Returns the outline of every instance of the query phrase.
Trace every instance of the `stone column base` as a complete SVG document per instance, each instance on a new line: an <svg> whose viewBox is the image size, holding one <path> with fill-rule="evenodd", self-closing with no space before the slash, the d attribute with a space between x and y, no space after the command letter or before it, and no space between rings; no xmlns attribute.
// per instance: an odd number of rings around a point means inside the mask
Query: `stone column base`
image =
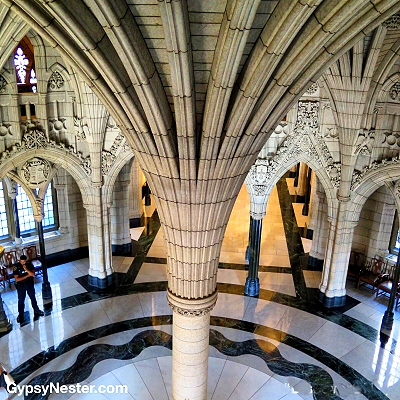
<svg viewBox="0 0 400 400"><path fill-rule="evenodd" d="M318 300L327 308L332 308L344 306L346 302L346 295L342 296L332 297L328 297L323 293L319 290L317 297Z"/></svg>

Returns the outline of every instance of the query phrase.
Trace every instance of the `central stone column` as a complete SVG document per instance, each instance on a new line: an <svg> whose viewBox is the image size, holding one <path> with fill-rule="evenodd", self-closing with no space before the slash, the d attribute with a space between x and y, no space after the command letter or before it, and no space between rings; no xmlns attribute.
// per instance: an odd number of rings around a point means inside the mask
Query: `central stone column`
<svg viewBox="0 0 400 400"><path fill-rule="evenodd" d="M217 292L208 297L198 300L192 300L180 298L168 291L168 300L173 312L173 344L172 379L174 383L172 390L172 394L173 400L205 400L207 392L208 360L209 336L210 314L217 300Z"/></svg>

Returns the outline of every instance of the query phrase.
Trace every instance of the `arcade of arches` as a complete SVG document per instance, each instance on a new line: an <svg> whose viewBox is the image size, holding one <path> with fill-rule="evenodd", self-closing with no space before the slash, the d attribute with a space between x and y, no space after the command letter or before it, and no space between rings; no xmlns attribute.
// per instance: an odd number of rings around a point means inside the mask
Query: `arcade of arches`
<svg viewBox="0 0 400 400"><path fill-rule="evenodd" d="M3 183L3 198L15 199L18 184L30 198L33 216L39 227L44 216L44 198L50 182L56 193L53 198L57 215L51 230L43 235L50 286L53 266L84 259L88 261L84 276L79 281L90 303L152 289L137 286L134 273L145 262L150 243L143 239L158 223L162 232L167 288L162 289L172 311L170 336L156 316L151 338L172 349L170 360L171 380L170 397L175 400L200 400L209 398L209 344L216 353L223 331L210 330L210 314L217 318L219 299L228 294L251 301L279 302L289 308L292 300L305 313L312 306L315 318L330 319L359 302L365 286L349 291L348 268L356 251L366 259L381 257L393 268L391 277L396 284L395 261L400 193L400 3L396 0L51 0L0 0L0 177ZM293 275L294 294L267 294L258 276L276 265L260 265L262 224L269 225L268 206L278 191L281 214L287 177L296 177L295 200L303 202L308 224L304 235L309 244L306 260ZM242 188L248 190L246 247L242 248L243 267L249 262L246 284L237 285L237 293L218 287L221 251L230 232L227 228L235 202ZM360 389L360 397L343 397L333 388L330 397L321 397L324 390L306 373L285 373L307 381L315 398L398 398L399 369L386 369L391 384L383 385L353 367L349 386ZM7 233L0 240L6 250L18 249L44 232L21 233L11 205L2 210ZM349 316L341 328L369 342L371 349L382 348L378 330ZM397 331L398 310L393 310L393 294L389 302L384 335L393 348L387 350L393 364L399 366L399 353L393 333ZM21 372L36 354L23 355L17 363L3 361L21 382L34 382L41 371ZM320 272L317 288L302 291L302 268ZM55 314L55 290L43 298L47 316L30 323L31 328ZM1 353L7 353L8 337L26 328L13 322L1 338ZM132 255L132 266L122 274L116 267L115 256ZM283 215L289 255L286 267L289 271L296 252ZM144 227L141 240L132 240L132 228ZM146 216L144 200L157 209L152 217ZM10 310L5 283L3 296L8 320ZM141 341L151 340L139 331ZM339 372L333 368L329 382ZM389 293L379 304L388 304ZM246 323L242 315L235 324ZM367 358L373 350L364 350Z"/></svg>

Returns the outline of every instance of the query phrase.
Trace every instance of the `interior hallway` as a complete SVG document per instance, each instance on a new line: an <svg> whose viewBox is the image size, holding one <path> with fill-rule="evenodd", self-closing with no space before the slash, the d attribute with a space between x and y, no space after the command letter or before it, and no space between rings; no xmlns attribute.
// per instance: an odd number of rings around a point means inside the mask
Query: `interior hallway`
<svg viewBox="0 0 400 400"><path fill-rule="evenodd" d="M301 238L291 202L291 180L282 180L269 199L267 215L264 219L260 261L260 297L252 298L243 296L243 286L247 275L244 256L248 238L249 210L246 190L242 189L233 211L222 248L218 278L218 302L211 314L211 322L208 399L254 400L269 399L400 399L399 311L395 312L396 320L390 336L379 333L381 320L387 305L387 298L375 298L369 288L355 289L354 282L348 282L348 300L345 308L326 311L313 301L321 272L301 270L301 258L311 242ZM117 273L117 289L111 293L88 293L85 282L89 261L85 259L51 268L49 274L53 295L53 307L45 316L20 327L15 321L17 314L17 299L15 290L8 290L2 293L7 312L13 323L13 330L0 338L1 361L19 383L59 383L128 384L130 394L88 395L51 395L50 399L111 399L166 400L171 398L171 310L166 299L166 257L157 215L149 209L145 227L133 230L132 235L140 242L135 257L113 257ZM41 283L37 282L37 297L41 306ZM299 206L295 204L296 213L299 221ZM43 398L32 394L28 399Z"/></svg>

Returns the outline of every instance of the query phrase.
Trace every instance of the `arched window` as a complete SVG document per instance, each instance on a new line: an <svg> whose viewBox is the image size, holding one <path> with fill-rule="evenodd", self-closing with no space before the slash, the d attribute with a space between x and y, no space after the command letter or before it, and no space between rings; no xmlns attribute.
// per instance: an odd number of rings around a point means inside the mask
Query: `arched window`
<svg viewBox="0 0 400 400"><path fill-rule="evenodd" d="M18 184L17 189L16 203L21 236L25 236L31 234L36 234L36 223L33 215L33 211L31 203L25 191ZM55 198L56 196L51 183L50 183L46 192L44 200L44 216L42 223L44 231L54 230L58 228L57 223L58 219L55 212Z"/></svg>
<svg viewBox="0 0 400 400"><path fill-rule="evenodd" d="M5 199L2 180L1 182L0 180L0 238L6 238L9 236L8 221L7 216Z"/></svg>
<svg viewBox="0 0 400 400"><path fill-rule="evenodd" d="M14 57L13 61L16 74L17 82L18 92L22 93L25 92L37 92L37 81L35 69L34 50L32 45L27 36L25 36L18 45L15 49L14 53Z"/></svg>
<svg viewBox="0 0 400 400"><path fill-rule="evenodd" d="M17 184L17 193L13 207L13 201L8 195L4 189L3 183L0 179L0 241L8 241L15 230L15 221L17 219L21 237L33 236L37 234L36 223L33 214L33 209L28 196L21 186ZM44 198L44 215L42 222L44 232L55 231L58 229L58 212L56 191L50 182Z"/></svg>

